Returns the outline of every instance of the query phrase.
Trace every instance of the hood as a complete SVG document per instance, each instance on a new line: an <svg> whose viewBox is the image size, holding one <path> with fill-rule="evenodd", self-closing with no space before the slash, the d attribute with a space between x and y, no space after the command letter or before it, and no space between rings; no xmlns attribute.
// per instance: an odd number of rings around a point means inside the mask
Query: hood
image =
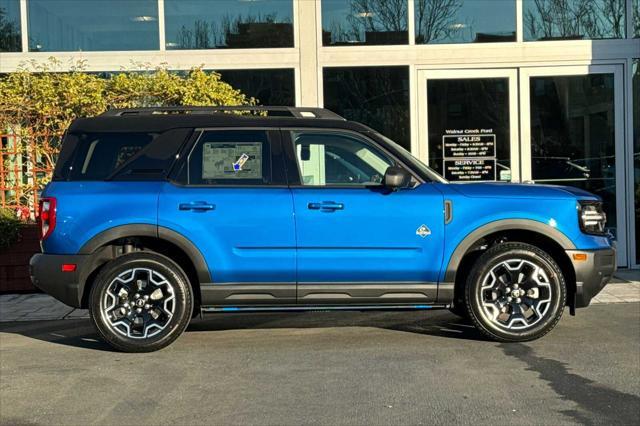
<svg viewBox="0 0 640 426"><path fill-rule="evenodd" d="M599 197L591 193L575 187L535 184L523 184L496 182L487 182L483 183L450 183L449 187L461 194L468 197L495 198L502 198L506 197L519 198L564 199L573 199L577 198L584 199L599 200Z"/></svg>

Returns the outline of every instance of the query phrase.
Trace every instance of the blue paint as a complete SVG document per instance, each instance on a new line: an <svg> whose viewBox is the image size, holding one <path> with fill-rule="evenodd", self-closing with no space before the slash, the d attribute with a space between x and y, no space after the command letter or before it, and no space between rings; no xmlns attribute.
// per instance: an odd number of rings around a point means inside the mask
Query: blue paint
<svg viewBox="0 0 640 426"><path fill-rule="evenodd" d="M120 225L135 224L158 225L172 230L185 237L203 254L214 283L277 283L303 286L308 283L355 282L443 282L446 268L456 247L477 228L501 219L526 219L536 221L562 233L580 250L610 248L608 237L583 234L579 228L576 205L578 200L598 200L595 196L579 189L545 185L525 185L498 183L466 184L425 183L415 188L390 193L370 188L204 187L185 187L158 181L132 181L78 182L56 181L48 185L43 195L57 197L57 224L54 232L43 244L44 251L53 254L77 254L84 244L101 232ZM179 204L202 200L216 205L216 209L195 214L178 208ZM329 201L343 204L343 209L328 211L308 208L309 203L320 203ZM443 203L445 199L453 202L453 222L444 225ZM423 223L430 228L432 234L424 238L415 233ZM429 305L417 305L421 310Z"/></svg>

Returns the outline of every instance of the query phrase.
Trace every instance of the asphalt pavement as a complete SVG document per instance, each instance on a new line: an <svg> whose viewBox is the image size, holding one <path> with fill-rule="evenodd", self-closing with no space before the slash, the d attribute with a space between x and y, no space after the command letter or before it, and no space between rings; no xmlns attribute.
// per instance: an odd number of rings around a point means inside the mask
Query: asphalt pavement
<svg viewBox="0 0 640 426"><path fill-rule="evenodd" d="M597 304L578 311L576 318L566 314L556 329L543 339L525 344L503 344L487 341L466 322L445 311L352 313L320 312L285 314L222 314L194 322L180 339L162 351L146 354L127 354L115 352L99 340L87 318L52 321L8 322L0 324L0 425L36 424L217 424L266 424L271 425L316 424L538 424L638 424L640 417L640 303Z"/></svg>

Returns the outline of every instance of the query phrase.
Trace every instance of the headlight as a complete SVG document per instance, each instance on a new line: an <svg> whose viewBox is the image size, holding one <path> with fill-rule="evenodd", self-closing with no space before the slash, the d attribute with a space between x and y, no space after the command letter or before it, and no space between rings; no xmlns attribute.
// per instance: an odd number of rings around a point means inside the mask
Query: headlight
<svg viewBox="0 0 640 426"><path fill-rule="evenodd" d="M579 221L582 232L589 234L601 235L605 234L606 215L603 211L603 206L602 202L596 201L579 201L578 210Z"/></svg>

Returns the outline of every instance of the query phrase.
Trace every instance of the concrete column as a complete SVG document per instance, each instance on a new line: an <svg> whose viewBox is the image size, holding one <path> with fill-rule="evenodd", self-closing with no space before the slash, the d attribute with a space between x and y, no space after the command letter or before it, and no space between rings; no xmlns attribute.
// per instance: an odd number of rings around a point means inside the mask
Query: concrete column
<svg viewBox="0 0 640 426"><path fill-rule="evenodd" d="M319 7L319 0L296 0L297 12L295 17L297 21L296 27L299 52L299 67L297 75L297 85L296 89L299 94L297 97L298 106L305 106L310 107L319 106L319 93L318 50L319 44L318 35L320 32L317 22L319 17L318 13Z"/></svg>

